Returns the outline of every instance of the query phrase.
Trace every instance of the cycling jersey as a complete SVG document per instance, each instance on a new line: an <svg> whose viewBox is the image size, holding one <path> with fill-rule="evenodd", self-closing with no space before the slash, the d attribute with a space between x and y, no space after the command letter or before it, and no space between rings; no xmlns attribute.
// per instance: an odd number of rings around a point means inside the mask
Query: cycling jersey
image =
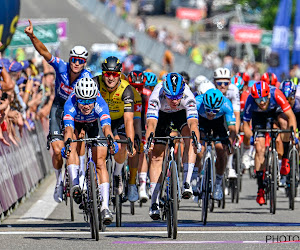
<svg viewBox="0 0 300 250"><path fill-rule="evenodd" d="M60 103L64 103L73 90L74 87L78 81L82 78L87 77L92 78L92 74L84 68L82 71L75 81L71 83L70 82L69 73L70 75L70 67L69 63L64 62L63 60L57 57L52 56L50 60L47 62L54 68L56 72L55 87L55 101L59 101Z"/></svg>
<svg viewBox="0 0 300 250"><path fill-rule="evenodd" d="M141 119L142 107L142 98L141 96L136 89L132 86L131 85L132 89L132 90L134 94L134 119Z"/></svg>
<svg viewBox="0 0 300 250"><path fill-rule="evenodd" d="M72 92L65 104L64 107L64 118L63 116L64 126L66 127L71 126L74 130L75 128L75 122L82 123L90 123L95 122L99 117L100 121L101 127L104 127L106 125L111 125L111 120L108 107L104 100L101 96L99 92L98 93L96 100L95 106L91 113L87 115L82 114L80 110L77 105L77 100L76 96L74 92Z"/></svg>
<svg viewBox="0 0 300 250"><path fill-rule="evenodd" d="M270 92L271 96L269 101L269 105L267 109L268 110L261 110L257 104L256 104L254 99L250 94L247 99L244 111L243 121L250 121L252 117L252 113L254 112L267 113L271 111L276 109L281 108L282 111L285 112L291 109L291 108L287 100L284 95L278 88L271 86L270 87Z"/></svg>
<svg viewBox="0 0 300 250"><path fill-rule="evenodd" d="M240 101L239 90L237 86L233 84L229 84L228 90L227 91L225 95L231 102L232 103L233 111L236 112L240 112Z"/></svg>
<svg viewBox="0 0 300 250"><path fill-rule="evenodd" d="M124 114L124 112L134 112L134 94L131 85L125 80L121 79L119 84L117 88L112 92L109 92L105 84L102 79L102 75L100 75L93 78L98 85L101 95L105 101L108 105L110 114L112 120L123 118Z"/></svg>
<svg viewBox="0 0 300 250"><path fill-rule="evenodd" d="M295 96L295 103L293 107L292 108L293 111L296 115L296 113L300 113L300 97L299 96Z"/></svg>
<svg viewBox="0 0 300 250"><path fill-rule="evenodd" d="M186 110L186 118L189 119L194 118L198 119L198 115L196 107L196 103L195 98L189 87L186 85L183 93L183 97L178 107L174 109L171 108L167 102L163 89L163 84L162 82L158 84L157 84L152 93L150 97L147 113L147 119L151 118L158 119L159 117L159 111L161 111L167 113L173 113L177 112L181 110Z"/></svg>
<svg viewBox="0 0 300 250"><path fill-rule="evenodd" d="M141 113L142 117L142 130L145 130L146 118L148 107L149 100L152 92L151 90L144 88L143 87L143 91L141 96L142 98L142 115Z"/></svg>
<svg viewBox="0 0 300 250"><path fill-rule="evenodd" d="M232 104L228 98L224 97L224 102L220 109L220 111L215 115L214 119L217 119L223 116L225 116L226 121L228 126L231 125L235 125L236 121L236 120L233 109ZM200 116L207 119L207 117L204 104L203 102L204 94L203 94L196 97L197 109L199 116Z"/></svg>
<svg viewBox="0 0 300 250"><path fill-rule="evenodd" d="M245 105L248 97L250 93L251 92L247 89L246 91L243 91L240 97L240 107L242 113L244 110Z"/></svg>

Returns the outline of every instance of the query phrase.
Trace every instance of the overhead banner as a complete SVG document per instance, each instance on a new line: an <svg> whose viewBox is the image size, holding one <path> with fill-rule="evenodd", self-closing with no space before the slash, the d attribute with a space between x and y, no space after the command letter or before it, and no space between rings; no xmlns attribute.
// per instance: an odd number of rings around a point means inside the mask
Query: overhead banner
<svg viewBox="0 0 300 250"><path fill-rule="evenodd" d="M294 40L294 47L292 57L292 63L293 65L297 64L300 65L300 0L297 0L296 7L296 11L294 27L294 35L295 33Z"/></svg>
<svg viewBox="0 0 300 250"><path fill-rule="evenodd" d="M274 27L273 26L272 51L273 53L277 53L279 57L279 67L269 67L268 71L274 73L278 77L279 81L289 76L289 35L291 15L292 5L292 0L281 0L280 3L277 14Z"/></svg>
<svg viewBox="0 0 300 250"><path fill-rule="evenodd" d="M239 28L241 29L236 29L234 35L235 41L242 43L260 44L262 34L262 30L260 29L243 29Z"/></svg>

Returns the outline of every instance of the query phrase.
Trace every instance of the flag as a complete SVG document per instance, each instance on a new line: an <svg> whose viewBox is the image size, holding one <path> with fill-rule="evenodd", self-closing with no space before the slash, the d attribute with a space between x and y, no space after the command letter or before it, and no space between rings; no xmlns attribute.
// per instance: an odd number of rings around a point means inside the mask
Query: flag
<svg viewBox="0 0 300 250"><path fill-rule="evenodd" d="M299 64L300 66L300 0L295 0L297 1L296 6L296 11L294 27L294 47L292 57L292 64Z"/></svg>
<svg viewBox="0 0 300 250"><path fill-rule="evenodd" d="M292 6L292 0L281 0L279 6L273 29L272 48L272 52L278 53L279 59L279 67L269 67L268 71L274 73L281 82L284 73L287 78L289 75L289 35L290 25Z"/></svg>

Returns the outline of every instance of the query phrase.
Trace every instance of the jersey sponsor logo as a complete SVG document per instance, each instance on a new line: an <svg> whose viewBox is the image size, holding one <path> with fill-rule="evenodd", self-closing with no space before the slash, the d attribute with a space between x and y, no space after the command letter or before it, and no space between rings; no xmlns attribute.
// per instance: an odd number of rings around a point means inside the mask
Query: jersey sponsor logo
<svg viewBox="0 0 300 250"><path fill-rule="evenodd" d="M61 89L68 94L72 94L71 93L73 90L73 88L64 84L65 83L61 83L60 86Z"/></svg>
<svg viewBox="0 0 300 250"><path fill-rule="evenodd" d="M63 120L67 120L74 121L74 118L70 115L68 114L64 116L63 119Z"/></svg>
<svg viewBox="0 0 300 250"><path fill-rule="evenodd" d="M155 108L159 107L158 106L158 101L157 100L153 100L148 104L151 106Z"/></svg>
<svg viewBox="0 0 300 250"><path fill-rule="evenodd" d="M95 108L96 113L98 113L98 114L102 112L103 110L98 103L96 103Z"/></svg>
<svg viewBox="0 0 300 250"><path fill-rule="evenodd" d="M186 107L195 107L196 105L195 101L193 100L189 100L186 105L188 106Z"/></svg>
<svg viewBox="0 0 300 250"><path fill-rule="evenodd" d="M117 96L120 96L120 94L118 93L114 94Z"/></svg>
<svg viewBox="0 0 300 250"><path fill-rule="evenodd" d="M138 104L136 104L134 108L134 111L137 112L141 112L142 110L142 105Z"/></svg>
<svg viewBox="0 0 300 250"><path fill-rule="evenodd" d="M72 114L75 110L75 107L73 107L69 110Z"/></svg>
<svg viewBox="0 0 300 250"><path fill-rule="evenodd" d="M134 101L128 96L127 95L124 99L124 103L131 103Z"/></svg>
<svg viewBox="0 0 300 250"><path fill-rule="evenodd" d="M105 114L100 117L100 121L102 121L106 119L110 119L110 116L107 114Z"/></svg>

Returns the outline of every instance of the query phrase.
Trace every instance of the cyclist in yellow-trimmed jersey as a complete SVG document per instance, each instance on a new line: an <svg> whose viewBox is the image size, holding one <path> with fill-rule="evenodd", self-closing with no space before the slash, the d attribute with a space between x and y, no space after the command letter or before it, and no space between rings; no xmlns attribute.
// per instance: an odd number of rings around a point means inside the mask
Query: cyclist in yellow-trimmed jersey
<svg viewBox="0 0 300 250"><path fill-rule="evenodd" d="M126 136L130 138L133 143L134 139L134 127L133 123L134 115L134 94L132 88L126 80L121 79L122 64L119 59L111 55L110 57L106 58L102 64L102 75L94 77L93 80L97 83L102 96L108 105L112 122L112 131L115 139L126 139ZM126 144L119 144L119 151L114 157L116 163L114 173L114 193L117 195L121 194L123 190L122 178L121 174L124 163L127 156ZM133 155L129 155L130 157L134 156L136 152L133 147Z"/></svg>

